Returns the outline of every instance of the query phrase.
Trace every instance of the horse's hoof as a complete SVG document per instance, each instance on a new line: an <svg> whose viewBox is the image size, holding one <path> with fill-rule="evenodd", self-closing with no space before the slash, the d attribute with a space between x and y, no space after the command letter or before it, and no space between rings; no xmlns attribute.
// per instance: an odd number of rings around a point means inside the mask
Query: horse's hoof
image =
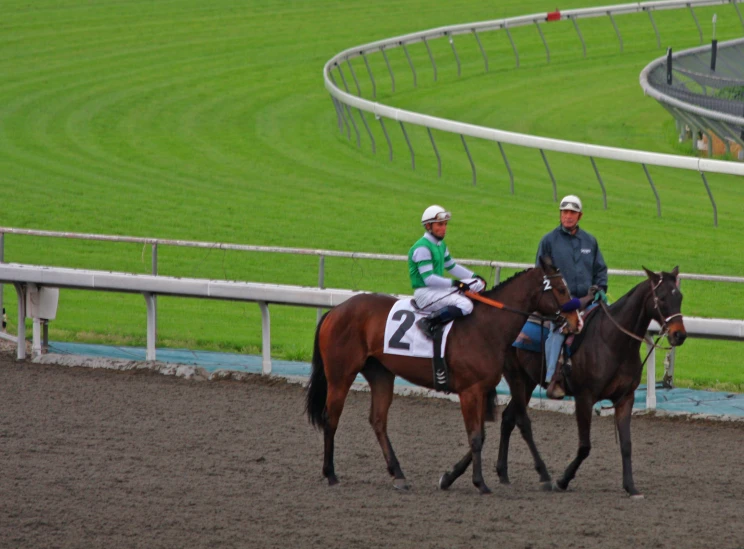
<svg viewBox="0 0 744 549"><path fill-rule="evenodd" d="M440 490L446 490L450 487L452 483L449 478L449 474L447 473L443 473L439 480L439 484L438 485Z"/></svg>
<svg viewBox="0 0 744 549"><path fill-rule="evenodd" d="M542 491L551 492L554 490L553 484L554 484L552 480L547 480L549 481L545 481L541 482L541 489Z"/></svg>
<svg viewBox="0 0 744 549"><path fill-rule="evenodd" d="M395 479L393 483L393 487L398 490L404 491L409 490L409 486L405 478L401 478L403 479Z"/></svg>
<svg viewBox="0 0 744 549"><path fill-rule="evenodd" d="M550 484L553 492L565 492L567 489L567 487L561 487L557 481L554 481Z"/></svg>
<svg viewBox="0 0 744 549"><path fill-rule="evenodd" d="M499 477L499 480L502 485L511 485L511 483L508 477Z"/></svg>
<svg viewBox="0 0 744 549"><path fill-rule="evenodd" d="M339 482L336 476L329 476L328 478L328 482L329 486L334 486L338 484L339 484Z"/></svg>
<svg viewBox="0 0 744 549"><path fill-rule="evenodd" d="M492 492L489 487L484 483L486 482L482 482L480 485L476 484L476 486L478 489L481 495L485 495L493 493Z"/></svg>
<svg viewBox="0 0 744 549"><path fill-rule="evenodd" d="M643 494L639 493L637 494L632 494L630 495L630 499L634 501L639 501L645 499L645 497Z"/></svg>

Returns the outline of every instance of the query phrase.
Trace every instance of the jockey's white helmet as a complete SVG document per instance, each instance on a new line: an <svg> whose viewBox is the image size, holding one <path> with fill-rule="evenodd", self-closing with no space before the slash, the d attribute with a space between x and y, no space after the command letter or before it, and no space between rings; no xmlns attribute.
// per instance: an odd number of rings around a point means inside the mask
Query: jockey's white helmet
<svg viewBox="0 0 744 549"><path fill-rule="evenodd" d="M447 211L442 207L438 205L432 205L427 208L423 213L421 220L422 225L425 225L429 223L438 222L448 221L451 217L451 213Z"/></svg>
<svg viewBox="0 0 744 549"><path fill-rule="evenodd" d="M560 205L560 210L569 210L581 213L582 211L582 203L578 196L574 195L567 195L561 200Z"/></svg>

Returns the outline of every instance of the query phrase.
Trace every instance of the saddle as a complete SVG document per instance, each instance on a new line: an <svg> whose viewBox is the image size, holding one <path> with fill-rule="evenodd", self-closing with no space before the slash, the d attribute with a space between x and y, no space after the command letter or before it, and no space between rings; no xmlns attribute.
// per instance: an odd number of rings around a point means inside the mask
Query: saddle
<svg viewBox="0 0 744 549"><path fill-rule="evenodd" d="M416 325L416 321L428 315L418 308L413 299L405 298L397 301L391 309L386 322L383 353L413 357L432 358L433 388L438 391L450 392L448 367L444 358L447 338L452 326L452 322L446 324L433 339L429 339Z"/></svg>

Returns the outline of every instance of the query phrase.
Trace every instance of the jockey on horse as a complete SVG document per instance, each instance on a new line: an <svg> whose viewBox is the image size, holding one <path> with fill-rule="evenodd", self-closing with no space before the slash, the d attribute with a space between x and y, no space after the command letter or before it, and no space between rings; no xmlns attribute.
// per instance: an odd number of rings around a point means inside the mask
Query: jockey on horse
<svg viewBox="0 0 744 549"><path fill-rule="evenodd" d="M468 290L478 293L485 289L485 280L466 268L457 264L452 258L446 245L444 239L451 214L439 205L432 205L424 211L421 222L426 232L410 249L408 255L409 274L414 292L415 303L424 312L430 313L428 317L421 319L417 324L426 335L433 338L446 323L471 313L474 305L468 298L461 294ZM444 277L444 270L456 278L454 280Z"/></svg>
<svg viewBox="0 0 744 549"><path fill-rule="evenodd" d="M560 201L560 225L541 239L537 252L537 259L544 255L550 256L554 263L562 273L573 298L579 298L582 310L599 292L601 298L606 301L606 293L608 286L607 267L595 237L580 228L578 224L583 215L581 199L574 195L568 195ZM546 380L549 384L547 391L547 397L560 400L566 395L562 383L562 369L556 367L566 336L553 325L545 344L547 373ZM564 364L571 364L564 350Z"/></svg>

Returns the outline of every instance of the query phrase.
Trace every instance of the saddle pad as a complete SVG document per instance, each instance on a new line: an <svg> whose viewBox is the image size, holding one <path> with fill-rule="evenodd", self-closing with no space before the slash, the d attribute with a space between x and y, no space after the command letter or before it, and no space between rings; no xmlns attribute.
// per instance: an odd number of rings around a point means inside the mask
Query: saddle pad
<svg viewBox="0 0 744 549"><path fill-rule="evenodd" d="M545 341L547 338L549 333L549 329L545 327L542 327L542 339L541 336L541 325L537 323L528 321L523 327L516 341L513 342L512 346L529 351L538 353L541 351L540 346L541 341Z"/></svg>
<svg viewBox="0 0 744 549"><path fill-rule="evenodd" d="M517 339L511 346L536 353L541 352L540 345L541 340L544 344L549 334L549 328L542 326L542 339L541 339L540 326L537 322L527 321L523 327ZM575 335L569 335L564 343L568 351L568 356L572 356L576 351L581 342L580 338L575 349L573 346ZM599 307L594 303L581 313L585 324L587 319L592 312Z"/></svg>
<svg viewBox="0 0 744 549"><path fill-rule="evenodd" d="M433 358L433 342L416 326L416 322L427 315L414 309L411 298L405 298L397 301L389 313L386 322L384 341L384 353L404 356ZM447 338L452 326L452 322L448 322L445 326L442 338L442 355L445 355Z"/></svg>

